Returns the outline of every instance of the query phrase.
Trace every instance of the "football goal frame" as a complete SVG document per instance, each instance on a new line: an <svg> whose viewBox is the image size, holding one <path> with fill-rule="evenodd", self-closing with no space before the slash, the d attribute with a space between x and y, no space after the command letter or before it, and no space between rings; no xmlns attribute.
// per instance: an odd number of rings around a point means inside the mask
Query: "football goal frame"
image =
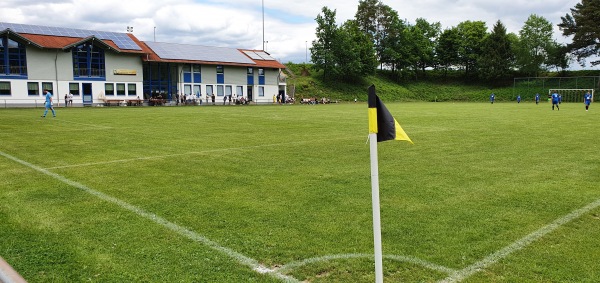
<svg viewBox="0 0 600 283"><path fill-rule="evenodd" d="M550 88L552 89L548 89L548 97L551 97L551 94L555 92L559 94L561 97L561 102L583 102L584 100L584 95L589 92L592 96L592 102L594 99L594 89L570 89Z"/></svg>

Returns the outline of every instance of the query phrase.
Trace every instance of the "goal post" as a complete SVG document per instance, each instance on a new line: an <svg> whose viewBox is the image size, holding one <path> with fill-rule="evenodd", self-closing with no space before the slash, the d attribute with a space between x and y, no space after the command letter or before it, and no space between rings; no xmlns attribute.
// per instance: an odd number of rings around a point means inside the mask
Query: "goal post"
<svg viewBox="0 0 600 283"><path fill-rule="evenodd" d="M583 102L584 100L584 95L589 92L592 96L592 102L594 98L594 89L564 89L556 88L552 89L552 88L548 90L548 97L551 97L552 94L556 92L557 93L561 96L561 102Z"/></svg>

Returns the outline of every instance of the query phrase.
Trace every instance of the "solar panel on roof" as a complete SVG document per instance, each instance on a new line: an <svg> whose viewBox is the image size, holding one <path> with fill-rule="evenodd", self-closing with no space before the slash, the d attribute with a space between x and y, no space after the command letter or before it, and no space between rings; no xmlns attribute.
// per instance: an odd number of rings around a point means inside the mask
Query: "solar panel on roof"
<svg viewBox="0 0 600 283"><path fill-rule="evenodd" d="M14 31L20 33L25 33L45 35L86 38L93 35L101 39L108 40L112 40L120 49L137 50L142 50L130 37L123 33L99 31L88 30L68 28L31 25L8 23L0 22L0 31L9 28Z"/></svg>
<svg viewBox="0 0 600 283"><path fill-rule="evenodd" d="M255 53L259 56L264 60L275 60L274 58L269 55L265 52L261 51L256 51Z"/></svg>
<svg viewBox="0 0 600 283"><path fill-rule="evenodd" d="M253 51L251 51L245 50L247 51L242 51L251 58L255 60L262 60L262 57L261 57Z"/></svg>
<svg viewBox="0 0 600 283"><path fill-rule="evenodd" d="M162 59L186 60L233 63L250 64L256 64L251 60L242 54L239 50L232 48L203 46L195 45L189 45L168 43L152 42L144 42Z"/></svg>

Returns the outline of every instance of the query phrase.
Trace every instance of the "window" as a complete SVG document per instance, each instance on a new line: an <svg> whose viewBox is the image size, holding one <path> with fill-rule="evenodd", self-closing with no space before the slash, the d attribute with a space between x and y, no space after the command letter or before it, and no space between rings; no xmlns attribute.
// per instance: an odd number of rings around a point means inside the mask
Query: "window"
<svg viewBox="0 0 600 283"><path fill-rule="evenodd" d="M186 83L190 83L192 82L191 65L187 64L183 66L183 82Z"/></svg>
<svg viewBox="0 0 600 283"><path fill-rule="evenodd" d="M259 95L261 97L265 96L264 95L264 87L260 86L262 87L258 87Z"/></svg>
<svg viewBox="0 0 600 283"><path fill-rule="evenodd" d="M128 93L126 93L130 96L135 96L137 95L137 91L136 84L128 84Z"/></svg>
<svg viewBox="0 0 600 283"><path fill-rule="evenodd" d="M211 85L207 85L206 88L206 95L208 96L212 96L213 94L213 86Z"/></svg>
<svg viewBox="0 0 600 283"><path fill-rule="evenodd" d="M259 81L259 85L265 85L265 70L263 68L259 68L258 71L259 79L258 77Z"/></svg>
<svg viewBox="0 0 600 283"><path fill-rule="evenodd" d="M253 75L253 68L252 67L248 67L247 70L247 74L249 75Z"/></svg>
<svg viewBox="0 0 600 283"><path fill-rule="evenodd" d="M184 94L186 95L190 95L191 93L191 85L187 84L185 85L184 86Z"/></svg>
<svg viewBox="0 0 600 283"><path fill-rule="evenodd" d="M114 95L114 84L108 83L106 83L105 86L105 95Z"/></svg>
<svg viewBox="0 0 600 283"><path fill-rule="evenodd" d="M224 90L223 85L218 85L217 88L217 96L224 96Z"/></svg>
<svg viewBox="0 0 600 283"><path fill-rule="evenodd" d="M194 85L194 94L196 97L200 97L201 95L201 89L200 91L201 86L199 85Z"/></svg>
<svg viewBox="0 0 600 283"><path fill-rule="evenodd" d="M222 65L218 65L216 66L217 78L217 83L222 84L224 83L224 67Z"/></svg>
<svg viewBox="0 0 600 283"><path fill-rule="evenodd" d="M76 47L72 49L73 61L73 73L75 78L105 78L105 57L104 50L98 47L94 46L91 42L87 42Z"/></svg>
<svg viewBox="0 0 600 283"><path fill-rule="evenodd" d="M236 89L236 94L239 98L240 97L244 95L243 89L244 90L243 86L237 86Z"/></svg>
<svg viewBox="0 0 600 283"><path fill-rule="evenodd" d="M8 36L0 36L0 75L27 76L27 67L26 52L25 45L8 38Z"/></svg>
<svg viewBox="0 0 600 283"><path fill-rule="evenodd" d="M117 90L117 95L125 95L125 84L123 83L118 83L116 84Z"/></svg>
<svg viewBox="0 0 600 283"><path fill-rule="evenodd" d="M81 95L80 94L79 83L69 83L69 93L70 93L75 96Z"/></svg>
<svg viewBox="0 0 600 283"><path fill-rule="evenodd" d="M227 85L226 87L225 85L225 93L227 96L231 96L232 94L232 87L231 85Z"/></svg>
<svg viewBox="0 0 600 283"><path fill-rule="evenodd" d="M9 82L1 82L0 80L0 95L11 95L11 83Z"/></svg>
<svg viewBox="0 0 600 283"><path fill-rule="evenodd" d="M193 70L192 68L193 75L193 79L194 83L201 83L201 66L199 65L193 65Z"/></svg>
<svg viewBox="0 0 600 283"><path fill-rule="evenodd" d="M28 95L40 95L39 86L40 85L36 82L29 82L27 83L28 89Z"/></svg>
<svg viewBox="0 0 600 283"><path fill-rule="evenodd" d="M48 90L50 93L55 94L53 90L53 83L49 82L42 82L42 90Z"/></svg>

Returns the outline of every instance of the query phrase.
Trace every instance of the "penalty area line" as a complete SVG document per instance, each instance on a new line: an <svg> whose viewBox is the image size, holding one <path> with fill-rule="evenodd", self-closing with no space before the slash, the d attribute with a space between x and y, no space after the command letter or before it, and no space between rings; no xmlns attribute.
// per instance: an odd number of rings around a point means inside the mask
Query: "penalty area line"
<svg viewBox="0 0 600 283"><path fill-rule="evenodd" d="M300 281L292 277L273 270L262 265L256 260L241 254L229 248L222 246L215 242L195 232L142 209L119 199L95 190L75 181L70 180L65 177L47 170L25 161L8 154L0 151L0 155L23 165L38 172L42 173L66 184L79 189L103 200L114 204L139 216L149 220L193 241L201 243L210 248L228 256L234 259L239 263L248 267L260 274L267 274L273 277L281 280L285 282L299 283Z"/></svg>
<svg viewBox="0 0 600 283"><path fill-rule="evenodd" d="M599 199L581 208L575 210L555 220L551 223L533 232L505 247L489 255L483 259L461 270L438 282L441 283L447 283L460 282L468 278L474 274L496 263L502 259L515 252L522 249L546 235L554 231L560 227L578 218L594 209L600 207L600 199Z"/></svg>

